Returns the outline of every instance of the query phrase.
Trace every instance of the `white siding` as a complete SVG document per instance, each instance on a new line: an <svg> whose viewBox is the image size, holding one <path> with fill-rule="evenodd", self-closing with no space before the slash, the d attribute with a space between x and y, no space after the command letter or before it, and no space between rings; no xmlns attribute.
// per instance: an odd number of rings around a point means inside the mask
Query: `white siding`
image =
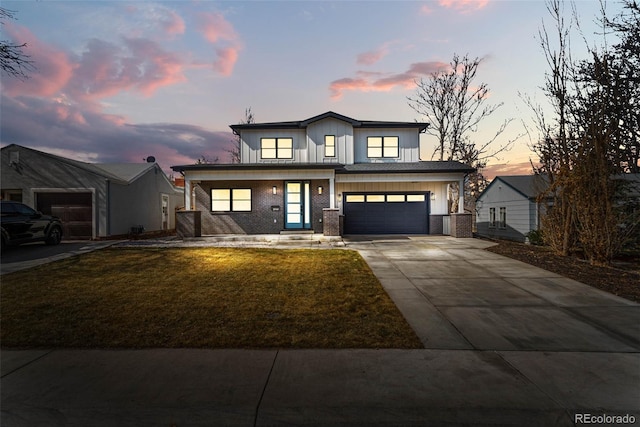
<svg viewBox="0 0 640 427"><path fill-rule="evenodd" d="M309 163L307 140L304 129L263 130L245 130L241 131L242 138L241 157L241 163ZM293 138L293 159L262 159L260 150L261 138Z"/></svg>
<svg viewBox="0 0 640 427"><path fill-rule="evenodd" d="M521 194L502 182L495 182L479 199L480 205L477 216L477 223L478 233L482 235L493 237L524 241L526 233L532 230L532 224L536 224L537 219L531 215L536 212L535 203L530 201ZM506 228L499 228L500 212L501 207L506 207ZM495 214L496 224L495 228L489 228L490 214L490 208L495 208Z"/></svg>
<svg viewBox="0 0 640 427"><path fill-rule="evenodd" d="M353 127L348 123L339 120L328 118L310 124L307 128L307 138L309 150L309 161L312 163L330 163L353 164ZM331 158L324 158L324 139L325 135L334 135L336 138L336 156Z"/></svg>
<svg viewBox="0 0 640 427"><path fill-rule="evenodd" d="M419 134L417 129L395 129L391 128L387 129L372 129L356 128L354 131L354 157L355 163L386 162L415 162L419 161ZM367 136L395 136L399 137L399 158L369 158L367 155Z"/></svg>

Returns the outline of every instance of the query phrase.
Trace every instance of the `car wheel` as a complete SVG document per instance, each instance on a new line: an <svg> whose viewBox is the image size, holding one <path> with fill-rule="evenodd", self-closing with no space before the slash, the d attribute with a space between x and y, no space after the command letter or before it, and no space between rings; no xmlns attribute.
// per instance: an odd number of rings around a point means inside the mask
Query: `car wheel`
<svg viewBox="0 0 640 427"><path fill-rule="evenodd" d="M51 245L56 245L60 243L62 237L62 233L60 228L58 227L53 227L49 233L49 234L45 242L46 244Z"/></svg>

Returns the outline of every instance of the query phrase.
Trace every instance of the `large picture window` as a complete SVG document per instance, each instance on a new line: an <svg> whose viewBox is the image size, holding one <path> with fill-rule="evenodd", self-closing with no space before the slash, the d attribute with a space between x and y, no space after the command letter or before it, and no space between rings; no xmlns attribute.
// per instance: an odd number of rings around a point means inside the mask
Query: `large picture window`
<svg viewBox="0 0 640 427"><path fill-rule="evenodd" d="M211 210L219 212L228 212L232 211L237 212L242 212L251 211L251 189L211 189Z"/></svg>
<svg viewBox="0 0 640 427"><path fill-rule="evenodd" d="M261 138L261 159L293 159L293 138Z"/></svg>
<svg viewBox="0 0 640 427"><path fill-rule="evenodd" d="M334 135L325 135L324 141L325 145L325 157L335 157L336 155L336 140Z"/></svg>
<svg viewBox="0 0 640 427"><path fill-rule="evenodd" d="M375 136L367 137L367 156L370 158L395 158L399 157L399 138L396 136L387 136L381 137Z"/></svg>

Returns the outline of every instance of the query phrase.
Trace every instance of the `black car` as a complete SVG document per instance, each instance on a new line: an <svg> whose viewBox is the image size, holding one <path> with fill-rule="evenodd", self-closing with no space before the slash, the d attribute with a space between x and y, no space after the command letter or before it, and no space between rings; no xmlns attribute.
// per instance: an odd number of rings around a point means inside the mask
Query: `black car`
<svg viewBox="0 0 640 427"><path fill-rule="evenodd" d="M62 223L58 217L43 214L21 203L10 201L0 201L1 225L1 232L2 246L4 247L9 244L17 244L38 241L44 241L46 244L53 245L60 243L62 236Z"/></svg>

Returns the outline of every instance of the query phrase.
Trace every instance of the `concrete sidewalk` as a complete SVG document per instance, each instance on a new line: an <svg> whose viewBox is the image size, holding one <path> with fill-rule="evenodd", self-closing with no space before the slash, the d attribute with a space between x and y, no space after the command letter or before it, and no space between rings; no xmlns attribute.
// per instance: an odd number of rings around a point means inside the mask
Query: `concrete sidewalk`
<svg viewBox="0 0 640 427"><path fill-rule="evenodd" d="M488 243L482 240L399 236L386 238L345 239L346 247L359 250L423 343L424 350L107 350L2 351L2 426L61 426L338 425L367 426L481 425L576 426L576 415L633 416L640 426L640 306L560 276L482 250Z"/></svg>

